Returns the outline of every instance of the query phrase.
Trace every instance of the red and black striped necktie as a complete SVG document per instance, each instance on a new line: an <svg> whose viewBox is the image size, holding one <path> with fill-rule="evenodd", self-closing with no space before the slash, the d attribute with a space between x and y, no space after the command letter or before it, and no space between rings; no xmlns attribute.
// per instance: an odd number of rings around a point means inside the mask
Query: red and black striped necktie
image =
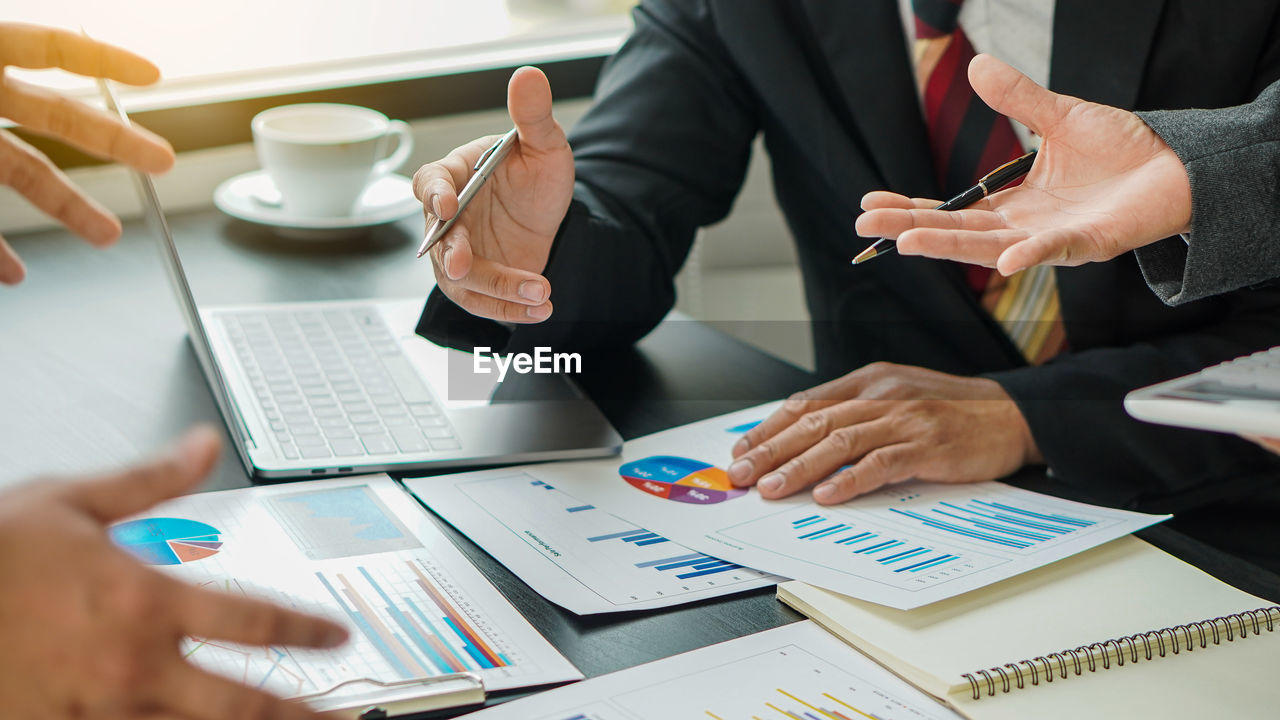
<svg viewBox="0 0 1280 720"><path fill-rule="evenodd" d="M936 174L944 196L951 197L974 185L986 172L1025 153L1008 119L992 111L973 91L966 76L969 63L976 54L958 21L963 0L913 0L916 39L913 57ZM1054 272L1051 267L1037 267L1005 278L987 268L965 265L968 284L1032 365L1043 363L1066 347Z"/></svg>

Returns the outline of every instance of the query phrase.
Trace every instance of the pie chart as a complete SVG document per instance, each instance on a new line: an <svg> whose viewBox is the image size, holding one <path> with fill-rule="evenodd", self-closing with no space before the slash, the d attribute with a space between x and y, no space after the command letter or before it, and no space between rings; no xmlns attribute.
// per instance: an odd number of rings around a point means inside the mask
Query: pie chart
<svg viewBox="0 0 1280 720"><path fill-rule="evenodd" d="M217 554L222 546L220 531L207 524L187 519L173 518L149 518L125 522L110 528L110 535L113 541L143 562L152 565L178 565L202 560Z"/></svg>
<svg viewBox="0 0 1280 720"><path fill-rule="evenodd" d="M622 465L619 470L621 477L633 487L658 497L677 502L703 505L720 503L747 494L747 490L733 487L724 469L699 461L675 456L654 456Z"/></svg>

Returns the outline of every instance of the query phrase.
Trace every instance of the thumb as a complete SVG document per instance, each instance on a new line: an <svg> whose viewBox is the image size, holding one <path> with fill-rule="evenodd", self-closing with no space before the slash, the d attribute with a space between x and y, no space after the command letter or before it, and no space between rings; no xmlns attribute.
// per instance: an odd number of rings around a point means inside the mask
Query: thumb
<svg viewBox="0 0 1280 720"><path fill-rule="evenodd" d="M68 489L72 502L105 523L144 511L162 501L176 497L192 490L204 479L218 458L221 444L219 434L209 426L198 426L187 433L164 455L146 464L111 475L72 483Z"/></svg>
<svg viewBox="0 0 1280 720"><path fill-rule="evenodd" d="M557 149L566 143L565 133L553 116L552 103L553 96L548 80L541 70L526 66L516 70L508 85L508 112L518 132L520 143L523 148L537 152Z"/></svg>
<svg viewBox="0 0 1280 720"><path fill-rule="evenodd" d="M1039 85L1011 66L990 55L980 54L971 61L968 70L969 81L977 95L992 109L1021 123L1039 135L1046 137L1077 101L1073 98L1055 93Z"/></svg>

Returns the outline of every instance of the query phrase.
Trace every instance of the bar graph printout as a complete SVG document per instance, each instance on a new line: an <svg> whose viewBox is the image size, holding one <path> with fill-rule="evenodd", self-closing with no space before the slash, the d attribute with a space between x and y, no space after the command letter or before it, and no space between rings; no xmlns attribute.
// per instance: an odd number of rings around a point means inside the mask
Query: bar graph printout
<svg viewBox="0 0 1280 720"><path fill-rule="evenodd" d="M711 720L955 720L961 717L811 623L806 621L715 645L518 700L468 716L480 720L668 720L676 718Z"/></svg>
<svg viewBox="0 0 1280 720"><path fill-rule="evenodd" d="M504 469L406 480L407 488L545 597L579 615L665 607L776 584L780 579L689 549L581 501L524 471Z"/></svg>
<svg viewBox="0 0 1280 720"><path fill-rule="evenodd" d="M385 475L199 494L170 501L139 518L117 525L112 539L144 561L191 583L221 591L268 599L289 607L329 617L348 625L353 640L335 651L245 647L198 638L186 641L186 657L202 667L287 697L311 696L350 680L369 678L391 682L469 671L482 675L488 690L538 685L583 677L469 563L410 496ZM312 704L321 709L384 696L384 692L357 683ZM183 543L199 548L217 543L217 552L183 557L181 547L177 562L161 551L163 544ZM217 532L216 540L187 538L196 530Z"/></svg>
<svg viewBox="0 0 1280 720"><path fill-rule="evenodd" d="M800 580L867 601L908 610L994 583L1102 544L1167 518L1076 503L992 482L965 484L904 483L890 486L835 507L814 504L807 492L779 501L764 500L758 493L729 491L724 468L742 431L777 407L773 404L711 419L627 442L621 460L563 463L525 468L535 477L589 504L612 511L664 538L728 562Z"/></svg>

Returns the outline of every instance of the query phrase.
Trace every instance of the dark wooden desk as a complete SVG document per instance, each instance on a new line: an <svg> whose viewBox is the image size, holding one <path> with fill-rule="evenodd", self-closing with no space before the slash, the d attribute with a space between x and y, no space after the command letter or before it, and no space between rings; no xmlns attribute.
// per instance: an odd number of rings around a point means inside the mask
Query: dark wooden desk
<svg viewBox="0 0 1280 720"><path fill-rule="evenodd" d="M221 423L189 346L151 237L137 224L129 226L118 248L96 253L60 231L10 238L29 266L29 280L17 289L0 290L0 457L0 484L44 473L128 462L153 450L194 422ZM266 232L209 211L171 217L195 292L201 302L424 296L432 281L429 265L413 261L411 244L422 230L418 219L383 228L358 241L318 245L276 239ZM620 431L628 438L782 397L811 383L809 374L693 321L668 321L634 349L621 352L582 378L582 385ZM766 589L668 610L579 618L551 605L471 542L440 522L456 543L545 636L590 677L799 620ZM1280 599L1280 578L1163 527L1142 533L1146 539L1244 589L1274 600ZM243 487L249 480L229 451L205 489ZM688 361L695 347L699 357L716 357L716 364ZM1044 481L1033 473L1021 479L1031 485Z"/></svg>

